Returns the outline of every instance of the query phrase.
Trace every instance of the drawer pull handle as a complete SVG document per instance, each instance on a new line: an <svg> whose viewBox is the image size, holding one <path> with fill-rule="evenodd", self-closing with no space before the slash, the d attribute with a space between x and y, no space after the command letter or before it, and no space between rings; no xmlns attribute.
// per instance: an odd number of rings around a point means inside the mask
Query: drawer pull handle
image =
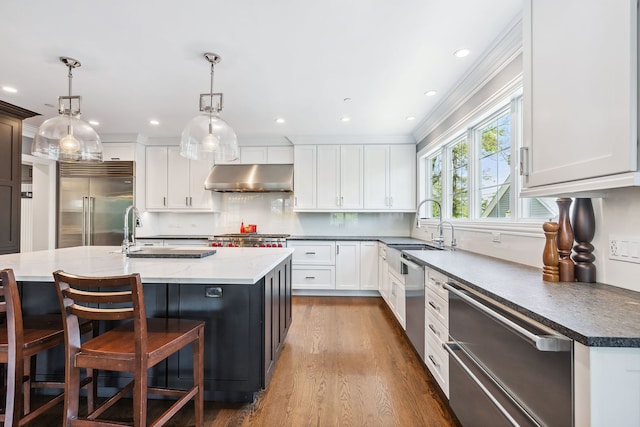
<svg viewBox="0 0 640 427"><path fill-rule="evenodd" d="M314 255L317 253L315 252L305 252L306 255Z"/></svg>
<svg viewBox="0 0 640 427"><path fill-rule="evenodd" d="M220 287L209 287L205 288L205 297L208 298L222 298L223 292L222 288Z"/></svg>
<svg viewBox="0 0 640 427"><path fill-rule="evenodd" d="M315 279L315 276L305 276L305 279Z"/></svg>
<svg viewBox="0 0 640 427"><path fill-rule="evenodd" d="M439 332L440 331L437 331L433 324L429 324L428 326L430 330L431 329L432 332L439 337L441 336Z"/></svg>
<svg viewBox="0 0 640 427"><path fill-rule="evenodd" d="M428 355L429 360L431 361L434 366L438 369L440 369L440 364L437 363L432 355Z"/></svg>
<svg viewBox="0 0 640 427"><path fill-rule="evenodd" d="M436 305L436 304L431 301L429 301L428 304L434 309L439 312L440 312L440 307Z"/></svg>

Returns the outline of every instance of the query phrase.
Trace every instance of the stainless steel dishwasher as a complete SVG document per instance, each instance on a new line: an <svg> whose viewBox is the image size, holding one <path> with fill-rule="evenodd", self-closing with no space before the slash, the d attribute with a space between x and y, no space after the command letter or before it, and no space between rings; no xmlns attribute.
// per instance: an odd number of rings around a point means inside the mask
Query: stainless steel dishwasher
<svg viewBox="0 0 640 427"><path fill-rule="evenodd" d="M405 277L406 326L406 333L413 346L420 356L421 360L424 360L425 342L425 295L424 284L425 271L424 267L408 259L407 255L402 254L400 259L402 266L402 273Z"/></svg>
<svg viewBox="0 0 640 427"><path fill-rule="evenodd" d="M500 304L461 284L450 281L444 286L449 292L449 329L450 341L443 345L450 355L449 371L450 405L463 426L550 426L573 426L573 341L542 325Z"/></svg>

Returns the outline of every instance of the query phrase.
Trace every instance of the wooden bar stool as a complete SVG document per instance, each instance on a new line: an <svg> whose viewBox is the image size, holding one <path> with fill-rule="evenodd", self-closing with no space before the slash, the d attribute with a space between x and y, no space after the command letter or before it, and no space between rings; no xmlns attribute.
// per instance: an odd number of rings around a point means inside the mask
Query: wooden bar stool
<svg viewBox="0 0 640 427"><path fill-rule="evenodd" d="M20 301L18 289L14 274L11 269L0 270L0 276L2 283L0 294L0 313L5 313L5 324L0 327L0 362L7 365L6 379L5 410L4 414L0 414L0 421L4 422L4 426L21 426L28 423L63 400L63 392L57 395L35 409L31 411L30 395L33 388L47 388L64 389L65 385L61 382L53 382L35 381L35 356L39 353L63 344L64 340L62 320L59 314L55 315L23 316ZM91 411L93 408L93 396L94 390L93 385L89 387L88 400ZM81 333L89 332L92 327L91 323L83 323ZM92 373L81 382L83 386L92 380Z"/></svg>
<svg viewBox="0 0 640 427"><path fill-rule="evenodd" d="M146 318L141 279L139 274L107 277L80 277L56 270L54 277L63 314L66 349L65 427L112 426L124 424L98 418L128 392L133 391L133 424L128 424L138 427L163 425L189 401L194 399L196 427L203 427L203 382L204 322L194 320L155 318ZM79 371L83 368L133 373L133 380L81 420L78 416ZM194 385L189 390L149 387L147 383L149 369L192 343ZM107 321L117 321L116 326L85 342L81 342L77 323L80 318ZM178 397L176 401L161 415L151 423L147 422L147 394Z"/></svg>

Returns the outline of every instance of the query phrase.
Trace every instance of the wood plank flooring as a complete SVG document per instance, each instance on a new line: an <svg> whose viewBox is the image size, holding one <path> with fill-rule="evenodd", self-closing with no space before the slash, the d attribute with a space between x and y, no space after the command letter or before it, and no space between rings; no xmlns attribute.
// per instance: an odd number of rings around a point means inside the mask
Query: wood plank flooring
<svg viewBox="0 0 640 427"><path fill-rule="evenodd" d="M363 297L308 297L296 296L293 300L293 322L281 356L268 389L262 392L253 403L237 404L205 402L205 427L232 426L305 426L314 427L337 426L431 426L435 427L456 425L447 404L436 391L437 385L418 359L381 298ZM29 426L35 427L48 427L59 425L62 409L61 405ZM192 406L188 405L167 425L175 427L194 426ZM166 401L151 401L149 409L150 416L159 414L167 405ZM128 401L115 410L126 416Z"/></svg>

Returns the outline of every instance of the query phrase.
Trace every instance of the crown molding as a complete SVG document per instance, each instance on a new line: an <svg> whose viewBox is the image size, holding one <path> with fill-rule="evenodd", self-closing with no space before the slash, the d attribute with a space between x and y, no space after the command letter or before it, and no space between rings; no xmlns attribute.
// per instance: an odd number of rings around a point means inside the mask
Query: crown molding
<svg viewBox="0 0 640 427"><path fill-rule="evenodd" d="M522 17L520 13L494 41L484 54L458 81L453 88L418 125L413 132L413 136L418 142L423 140L447 118L452 114L489 81L496 75L522 52Z"/></svg>
<svg viewBox="0 0 640 427"><path fill-rule="evenodd" d="M315 136L288 136L287 139L294 145L327 145L336 144L340 145L361 144L365 144L369 145L374 144L415 144L416 140L410 135L388 135L384 136L378 135L349 135Z"/></svg>

